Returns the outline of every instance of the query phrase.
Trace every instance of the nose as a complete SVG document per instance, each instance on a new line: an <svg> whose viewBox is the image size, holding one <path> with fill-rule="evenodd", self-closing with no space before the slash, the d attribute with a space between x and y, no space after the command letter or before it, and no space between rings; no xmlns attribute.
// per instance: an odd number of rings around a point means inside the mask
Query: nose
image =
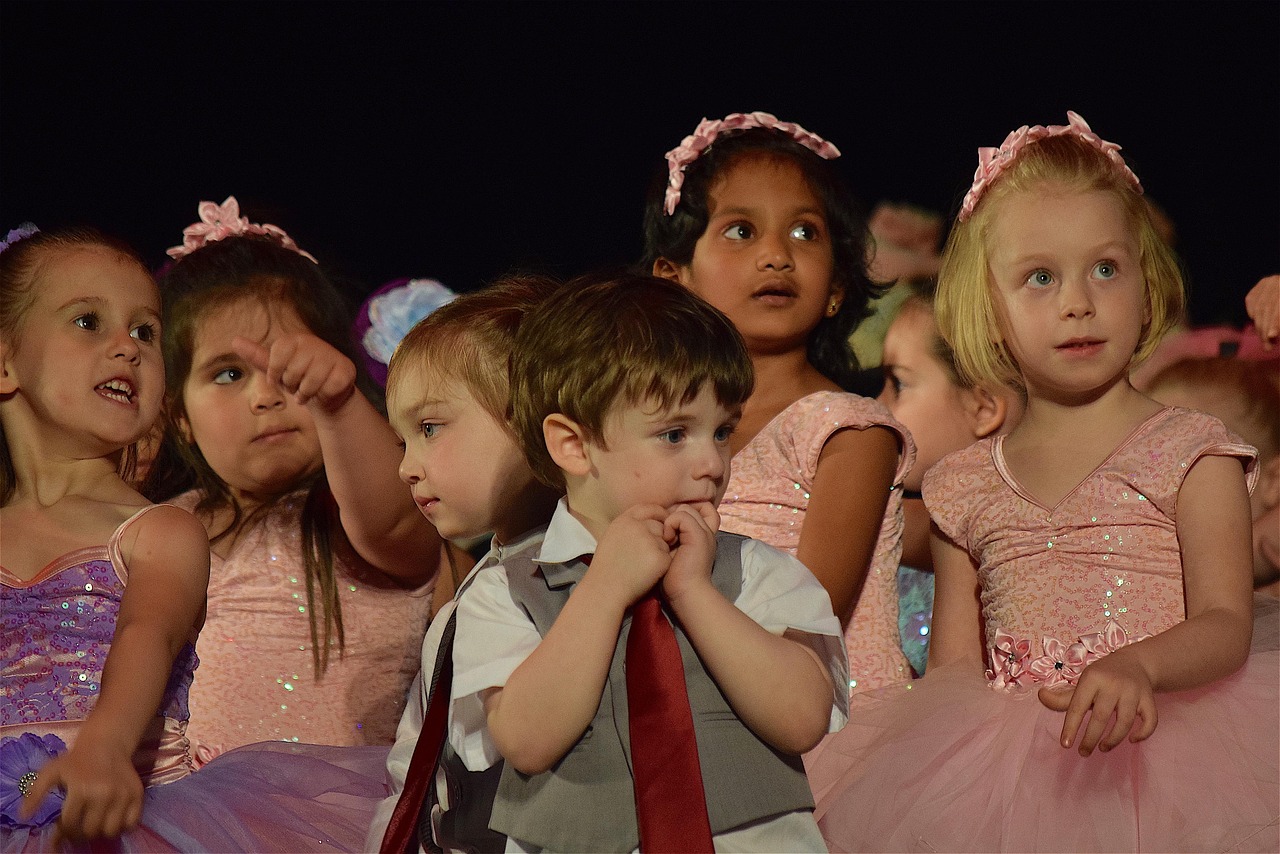
<svg viewBox="0 0 1280 854"><path fill-rule="evenodd" d="M416 461L411 459L410 453L406 450L398 467L398 476L400 480L411 487L421 481L421 468Z"/></svg>
<svg viewBox="0 0 1280 854"><path fill-rule="evenodd" d="M793 266L792 248L786 237L775 234L765 233L759 241L759 253L757 259L757 267L760 271L773 270L791 270Z"/></svg>
<svg viewBox="0 0 1280 854"><path fill-rule="evenodd" d="M1076 277L1070 277L1064 282L1060 292L1060 315L1062 319L1079 319L1092 317L1095 310L1090 287L1086 281Z"/></svg>
<svg viewBox="0 0 1280 854"><path fill-rule="evenodd" d="M694 470L695 476L699 479L708 479L718 483L725 478L729 465L729 450L727 446L723 446L718 443L708 443L707 447L701 452Z"/></svg>
<svg viewBox="0 0 1280 854"><path fill-rule="evenodd" d="M134 338L126 327L113 338L111 344L112 358L122 359L127 362L135 364L140 361L141 350L138 340Z"/></svg>
<svg viewBox="0 0 1280 854"><path fill-rule="evenodd" d="M255 414L263 413L274 409L283 408L285 401L284 390L276 384L269 381L265 373L255 371L255 375L251 382L250 401L251 407Z"/></svg>

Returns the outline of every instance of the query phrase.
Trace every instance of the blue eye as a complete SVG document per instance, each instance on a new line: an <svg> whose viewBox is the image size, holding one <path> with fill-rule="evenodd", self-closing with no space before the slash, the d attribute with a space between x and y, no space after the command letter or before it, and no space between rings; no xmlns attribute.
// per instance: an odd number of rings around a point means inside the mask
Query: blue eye
<svg viewBox="0 0 1280 854"><path fill-rule="evenodd" d="M100 324L97 313L90 312L73 318L73 323L79 327L87 331L98 331Z"/></svg>
<svg viewBox="0 0 1280 854"><path fill-rule="evenodd" d="M716 430L714 438L717 443L724 443L728 442L734 432L734 426L730 425L724 425Z"/></svg>
<svg viewBox="0 0 1280 854"><path fill-rule="evenodd" d="M807 223L802 223L793 227L789 235L793 238L804 241L812 241L818 239L819 231L814 225Z"/></svg>
<svg viewBox="0 0 1280 854"><path fill-rule="evenodd" d="M155 325L148 323L144 323L131 331L131 336L142 342L149 343L154 342L157 334Z"/></svg>
<svg viewBox="0 0 1280 854"><path fill-rule="evenodd" d="M751 227L745 224L739 223L735 223L727 228L722 234L726 239L737 241L750 239L753 235Z"/></svg>
<svg viewBox="0 0 1280 854"><path fill-rule="evenodd" d="M684 428L676 428L660 433L658 437L663 443L678 444L683 440L685 433Z"/></svg>
<svg viewBox="0 0 1280 854"><path fill-rule="evenodd" d="M1095 265L1093 269L1093 274L1095 278L1104 279L1109 279L1114 278L1117 274L1116 266L1113 262L1107 261L1102 261Z"/></svg>
<svg viewBox="0 0 1280 854"><path fill-rule="evenodd" d="M244 377L244 372L237 368L225 368L214 374L212 381L216 384L231 384L236 382Z"/></svg>
<svg viewBox="0 0 1280 854"><path fill-rule="evenodd" d="M432 439L437 435L439 430L443 425L436 423L424 422L420 424L420 430L425 439Z"/></svg>
<svg viewBox="0 0 1280 854"><path fill-rule="evenodd" d="M1046 270L1039 269L1032 272L1028 277L1025 282L1028 286L1037 288L1044 287L1051 285L1054 281L1053 275Z"/></svg>

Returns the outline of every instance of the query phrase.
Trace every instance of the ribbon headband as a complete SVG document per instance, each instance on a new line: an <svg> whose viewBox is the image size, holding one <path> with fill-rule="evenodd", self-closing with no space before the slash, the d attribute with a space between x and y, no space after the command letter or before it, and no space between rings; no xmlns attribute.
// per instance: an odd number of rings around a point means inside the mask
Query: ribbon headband
<svg viewBox="0 0 1280 854"><path fill-rule="evenodd" d="M1009 134L999 148L978 148L979 162L972 186L964 198L957 219L962 222L969 218L984 193L1006 168L1010 166L1020 151L1029 144L1045 138L1066 135L1075 136L1101 151L1133 186L1139 194L1143 192L1139 179L1129 168L1120 154L1121 147L1114 143L1103 140L1093 132L1083 118L1074 112L1068 111L1067 115L1069 124L1060 126L1023 126Z"/></svg>
<svg viewBox="0 0 1280 854"><path fill-rule="evenodd" d="M233 236L259 235L268 236L284 248L291 250L316 263L317 259L300 248L283 229L271 224L256 224L241 216L237 199L229 195L221 205L208 201L201 202L197 208L201 220L183 229L183 245L168 248L167 254L174 259L179 259L211 243Z"/></svg>
<svg viewBox="0 0 1280 854"><path fill-rule="evenodd" d="M720 120L702 119L692 134L684 138L681 144L666 154L669 170L668 186L666 190L664 210L667 215L672 215L679 202L686 168L697 159L721 134L754 128L763 128L783 133L821 157L830 160L840 156L840 152L832 143L794 123L780 121L771 114L757 111L750 113L733 113Z"/></svg>
<svg viewBox="0 0 1280 854"><path fill-rule="evenodd" d="M13 245L38 233L39 229L31 222L24 222L15 228L11 229L0 242L0 254Z"/></svg>

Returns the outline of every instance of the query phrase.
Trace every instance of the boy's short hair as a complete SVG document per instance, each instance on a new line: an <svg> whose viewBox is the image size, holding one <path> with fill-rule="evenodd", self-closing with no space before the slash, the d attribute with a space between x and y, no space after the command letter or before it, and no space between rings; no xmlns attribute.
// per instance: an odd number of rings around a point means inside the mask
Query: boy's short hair
<svg viewBox="0 0 1280 854"><path fill-rule="evenodd" d="M632 405L652 401L667 409L693 400L705 383L710 383L720 405L737 410L751 394L754 384L752 363L740 334L726 316L678 283L648 275L622 272L581 277L567 284L552 300L545 301L527 316L518 331L511 366L512 425L532 470L540 480L563 492L566 481L546 448L542 424L548 415L559 413L581 425L590 440L603 446L604 422L619 403Z"/></svg>
<svg viewBox="0 0 1280 854"><path fill-rule="evenodd" d="M407 374L415 368L436 379L461 383L481 407L499 424L510 430L508 364L517 330L526 315L562 285L558 280L539 275L508 275L479 290L461 295L420 320L397 346L389 363L386 389L388 397L399 392Z"/></svg>

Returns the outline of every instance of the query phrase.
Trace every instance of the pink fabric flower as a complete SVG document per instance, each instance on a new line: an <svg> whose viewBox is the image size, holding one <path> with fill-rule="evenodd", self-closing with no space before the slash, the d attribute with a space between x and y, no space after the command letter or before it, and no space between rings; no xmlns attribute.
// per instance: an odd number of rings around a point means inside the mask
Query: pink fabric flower
<svg viewBox="0 0 1280 854"><path fill-rule="evenodd" d="M1088 649L1083 642L1076 642L1068 645L1056 638L1045 637L1042 642L1044 654L1030 662L1029 669L1036 681L1051 687L1076 684L1081 672L1092 660Z"/></svg>
<svg viewBox="0 0 1280 854"><path fill-rule="evenodd" d="M735 113L718 120L710 120L704 117L691 135L685 137L681 144L665 154L669 168L669 179L664 201L664 210L667 215L673 214L680 198L685 169L692 163L723 133L756 128L775 130L788 136L824 159L833 159L840 156L840 151L831 143L795 123L779 121L773 114L758 111L750 113Z"/></svg>
<svg viewBox="0 0 1280 854"><path fill-rule="evenodd" d="M1018 684L1018 680L1026 671L1030 655L1030 640L1016 638L1001 629L997 629L995 643L990 651L992 667L987 672L987 677L994 688L1006 688Z"/></svg>
<svg viewBox="0 0 1280 854"><path fill-rule="evenodd" d="M317 259L300 248L283 229L271 224L254 224L240 214L238 203L234 196L228 196L221 205L208 201L202 201L198 206L199 221L183 229L183 245L168 248L167 254L174 259L179 259L211 243L233 236L257 235L270 237L278 244L307 258L317 264Z"/></svg>
<svg viewBox="0 0 1280 854"><path fill-rule="evenodd" d="M1074 135L1100 150L1132 184L1139 194L1143 191L1137 176L1130 170L1119 152L1122 148L1114 143L1103 140L1094 133L1084 119L1074 112L1068 111L1068 124L1060 126L1023 126L1009 134L999 148L978 148L979 164L974 176L973 184L964 198L957 219L964 222L973 212L982 195L1025 146L1038 140L1061 135Z"/></svg>

